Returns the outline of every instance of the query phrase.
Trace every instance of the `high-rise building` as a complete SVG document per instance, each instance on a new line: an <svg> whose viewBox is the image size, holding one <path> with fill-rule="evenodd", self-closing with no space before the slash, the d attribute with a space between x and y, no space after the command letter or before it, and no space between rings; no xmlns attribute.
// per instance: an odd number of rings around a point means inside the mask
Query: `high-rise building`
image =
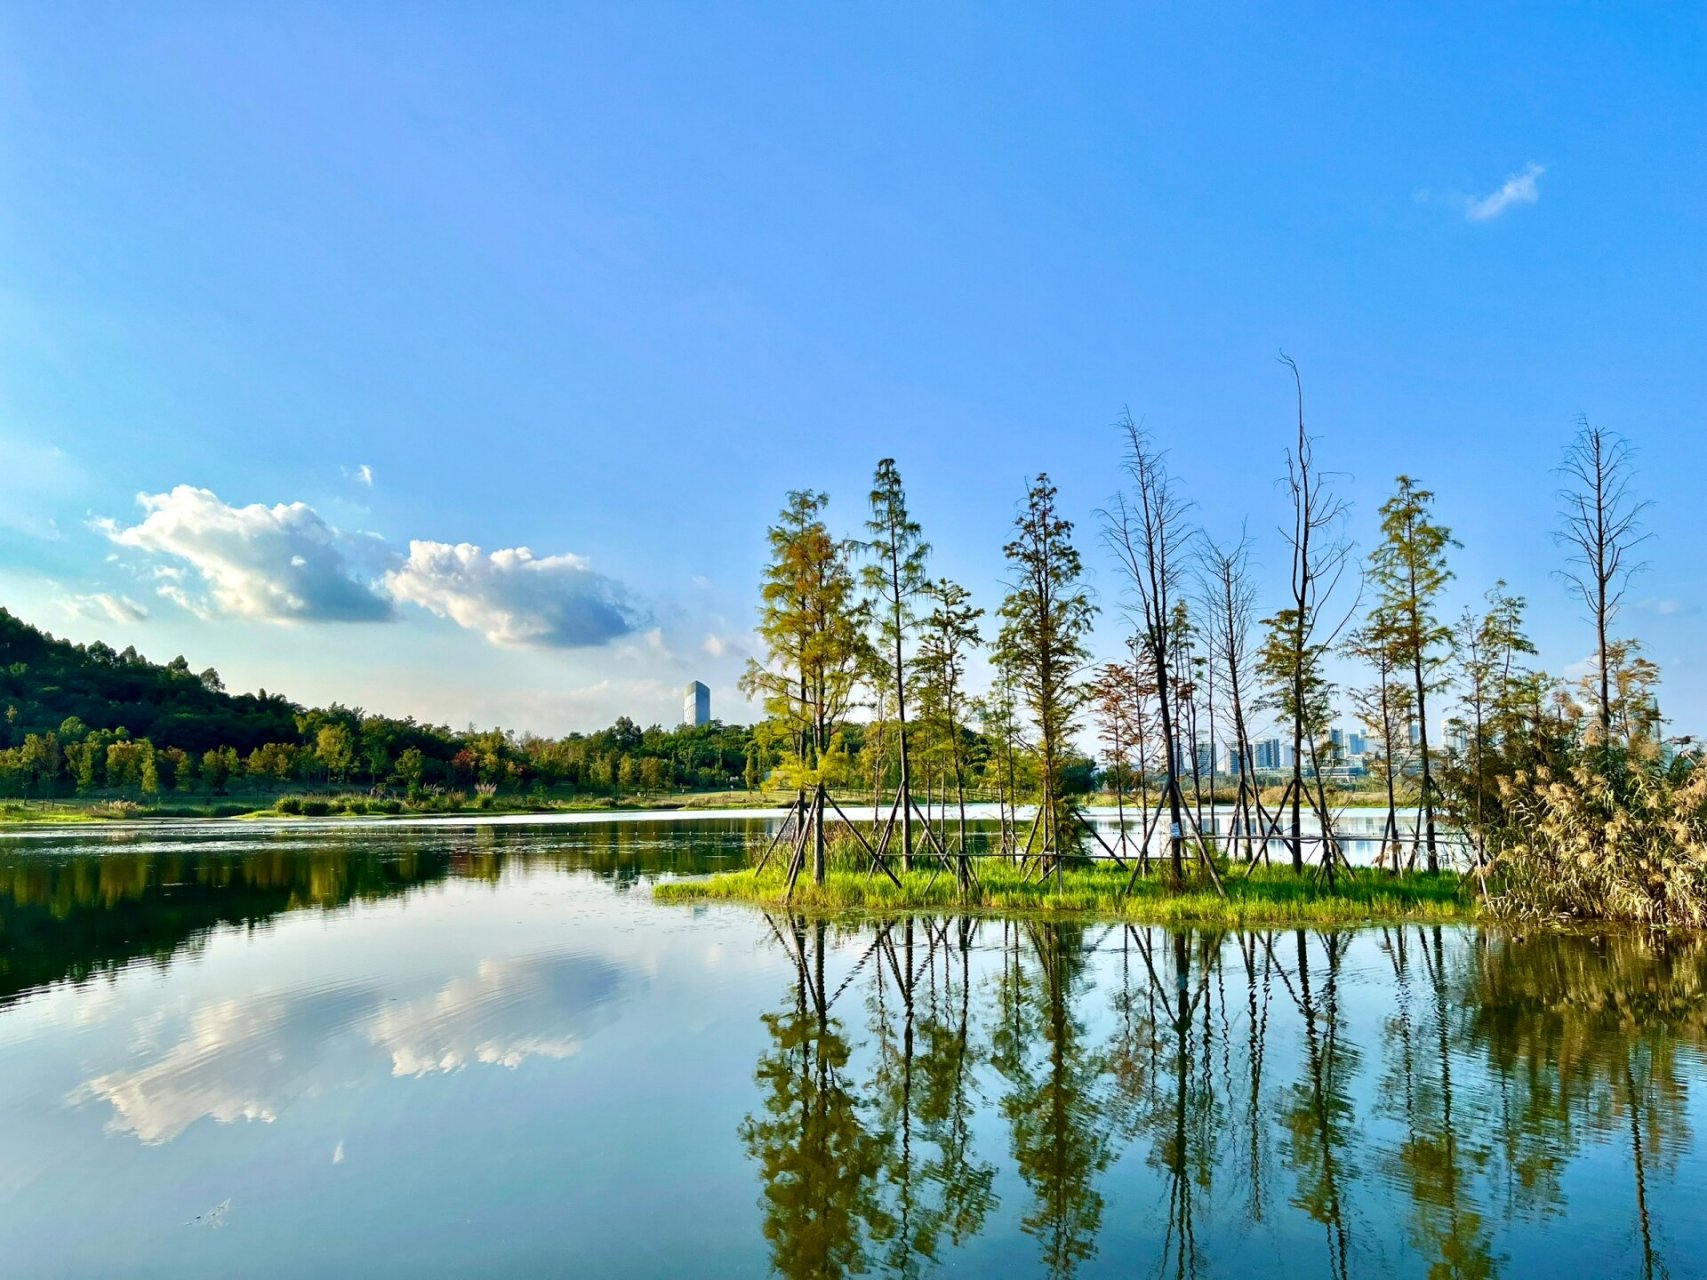
<svg viewBox="0 0 1707 1280"><path fill-rule="evenodd" d="M1216 771L1217 766L1216 751L1216 744L1207 739L1200 738L1196 744L1196 763L1199 774L1205 777L1212 777Z"/></svg>
<svg viewBox="0 0 1707 1280"><path fill-rule="evenodd" d="M687 686L684 696L683 713L683 725L697 727L707 725L710 720L710 692L708 687L699 681L694 681Z"/></svg>
<svg viewBox="0 0 1707 1280"><path fill-rule="evenodd" d="M1256 742L1253 747L1254 765L1257 770L1277 771L1286 766L1281 739L1271 738Z"/></svg>

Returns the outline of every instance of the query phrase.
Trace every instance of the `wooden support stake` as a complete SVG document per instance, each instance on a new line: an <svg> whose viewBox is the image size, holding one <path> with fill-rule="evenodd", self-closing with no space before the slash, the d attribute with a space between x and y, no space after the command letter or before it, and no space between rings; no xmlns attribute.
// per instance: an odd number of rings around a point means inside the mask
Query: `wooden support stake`
<svg viewBox="0 0 1707 1280"><path fill-rule="evenodd" d="M795 799L791 804L781 824L769 843L763 856L755 868L755 880L767 864L775 848L789 828L795 817L796 810L799 805L799 800Z"/></svg>
<svg viewBox="0 0 1707 1280"><path fill-rule="evenodd" d="M877 852L859 831L831 795L826 790L825 797L829 803L849 826L851 831L872 858L874 863L880 867L897 888L901 888L901 882L887 866L879 861Z"/></svg>

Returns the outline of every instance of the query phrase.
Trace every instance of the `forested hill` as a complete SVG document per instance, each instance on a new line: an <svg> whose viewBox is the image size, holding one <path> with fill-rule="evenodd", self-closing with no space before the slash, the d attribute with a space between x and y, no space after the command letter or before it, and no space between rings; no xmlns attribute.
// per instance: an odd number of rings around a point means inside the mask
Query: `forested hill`
<svg viewBox="0 0 1707 1280"><path fill-rule="evenodd" d="M72 717L91 729L127 729L134 738L149 738L159 748L177 747L194 754L226 745L245 753L266 743L296 738L299 707L279 695L226 693L215 671L194 672L181 655L164 665L149 661L130 647L119 653L99 640L84 646L58 639L0 609L0 747L17 746L28 734L53 732Z"/></svg>
<svg viewBox="0 0 1707 1280"><path fill-rule="evenodd" d="M162 665L100 642L78 645L52 637L0 608L0 795L36 797L117 793L147 798L200 786L217 795L238 779L275 787L298 783L361 783L404 790L412 797L440 788L558 786L599 793L684 787L721 788L755 784L776 761L775 748L761 746L750 728L721 724L642 729L626 716L607 729L552 739L495 729L463 732L339 705L308 709L276 694L227 694L216 671L194 672L182 656Z"/></svg>

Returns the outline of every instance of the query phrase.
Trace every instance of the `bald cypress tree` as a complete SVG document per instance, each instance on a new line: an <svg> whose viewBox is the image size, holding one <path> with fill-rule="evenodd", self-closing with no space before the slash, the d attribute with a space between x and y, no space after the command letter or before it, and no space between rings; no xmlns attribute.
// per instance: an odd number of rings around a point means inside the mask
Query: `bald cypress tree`
<svg viewBox="0 0 1707 1280"><path fill-rule="evenodd" d="M1046 852L1053 853L1058 875L1063 857L1078 845L1072 815L1066 797L1063 770L1071 729L1089 695L1083 673L1089 659L1087 642L1095 610L1082 579L1082 560L1071 540L1072 524L1058 513L1057 492L1046 474L1039 474L1028 487L1026 506L1015 521L1015 536L1004 549L1010 573L1007 593L999 610L998 661L1012 672L1019 697L1028 710L1035 730L1041 789L1041 824Z"/></svg>
<svg viewBox="0 0 1707 1280"><path fill-rule="evenodd" d="M928 588L926 564L930 548L922 539L920 526L910 518L902 479L893 458L879 461L869 497L871 515L866 525L872 539L860 545L870 560L863 568L863 582L873 601L880 642L876 652L880 674L895 702L899 756L899 804L902 826L903 867L909 866L913 847L912 756L908 720L908 685L905 651L906 641L916 626L915 600Z"/></svg>
<svg viewBox="0 0 1707 1280"><path fill-rule="evenodd" d="M1395 492L1379 510L1383 540L1370 555L1368 579L1377 592L1379 613L1385 621L1395 664L1409 674L1418 735L1422 813L1428 871L1439 871L1436 837L1437 794L1430 749L1427 695L1443 688L1440 674L1451 651L1451 630L1436 614L1437 599L1452 576L1446 564L1446 549L1457 546L1448 529L1431 518L1434 493L1418 486L1410 476L1398 476Z"/></svg>
<svg viewBox="0 0 1707 1280"><path fill-rule="evenodd" d="M792 491L777 523L767 531L772 557L763 574L758 632L767 647L767 662L750 660L740 686L746 694L759 696L767 714L781 727L789 746L789 763L803 817L812 827L814 883L823 883L825 868L824 812L828 758L856 694L869 658L865 613L857 591L849 543L832 536L821 516L828 496L812 491Z"/></svg>

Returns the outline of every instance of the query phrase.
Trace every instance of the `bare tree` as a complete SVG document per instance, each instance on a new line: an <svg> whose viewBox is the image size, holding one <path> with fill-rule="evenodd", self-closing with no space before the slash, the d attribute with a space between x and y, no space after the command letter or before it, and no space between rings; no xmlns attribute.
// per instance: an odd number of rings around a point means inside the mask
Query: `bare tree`
<svg viewBox="0 0 1707 1280"><path fill-rule="evenodd" d="M1294 361L1282 354L1279 358L1294 377L1297 408L1297 443L1287 451L1285 484L1292 501L1292 525L1280 531L1291 551L1288 606L1265 621L1268 631L1258 664L1267 691L1264 703L1291 723L1293 746L1293 773L1282 806L1290 799L1290 845L1294 872L1303 871L1302 811L1307 797L1303 767L1308 753L1316 783L1316 807L1321 824L1325 859L1331 876L1331 820L1316 761L1318 740L1326 728L1332 689L1320 665L1357 606L1355 601L1340 613L1331 601L1351 564L1351 545L1343 532L1349 504L1335 494L1314 460L1314 441L1307 431L1300 371Z"/></svg>
<svg viewBox="0 0 1707 1280"><path fill-rule="evenodd" d="M1632 559L1633 551L1650 536L1640 529L1641 516L1650 504L1635 499L1631 491L1634 449L1626 438L1593 425L1583 416L1559 470L1567 482L1559 493L1562 525L1555 536L1559 544L1569 549L1566 568L1559 572L1569 591L1583 602L1595 631L1597 676L1595 717L1602 746L1610 742L1612 730L1611 629L1631 577L1647 566Z"/></svg>
<svg viewBox="0 0 1707 1280"><path fill-rule="evenodd" d="M1164 796L1170 819L1169 854L1171 871L1176 884L1183 880L1183 807L1178 762L1177 696L1181 680L1189 681L1189 673L1176 670L1174 606L1183 600L1183 579L1192 532L1188 522L1191 505L1179 493L1165 466L1165 457L1149 433L1126 412L1117 425L1127 445L1125 467L1132 484L1131 494L1118 493L1103 516L1105 542L1116 556L1129 582L1127 609L1135 625L1139 649L1155 682L1164 762Z"/></svg>
<svg viewBox="0 0 1707 1280"><path fill-rule="evenodd" d="M1237 759L1235 812L1233 820L1247 835L1247 854L1253 852L1251 802L1258 799L1252 775L1253 752L1247 717L1247 703L1253 680L1250 636L1256 593L1250 580L1249 537L1243 529L1237 542L1227 549L1205 537L1200 552L1200 590L1206 619L1205 630L1211 665L1223 681L1231 725L1232 743Z"/></svg>

